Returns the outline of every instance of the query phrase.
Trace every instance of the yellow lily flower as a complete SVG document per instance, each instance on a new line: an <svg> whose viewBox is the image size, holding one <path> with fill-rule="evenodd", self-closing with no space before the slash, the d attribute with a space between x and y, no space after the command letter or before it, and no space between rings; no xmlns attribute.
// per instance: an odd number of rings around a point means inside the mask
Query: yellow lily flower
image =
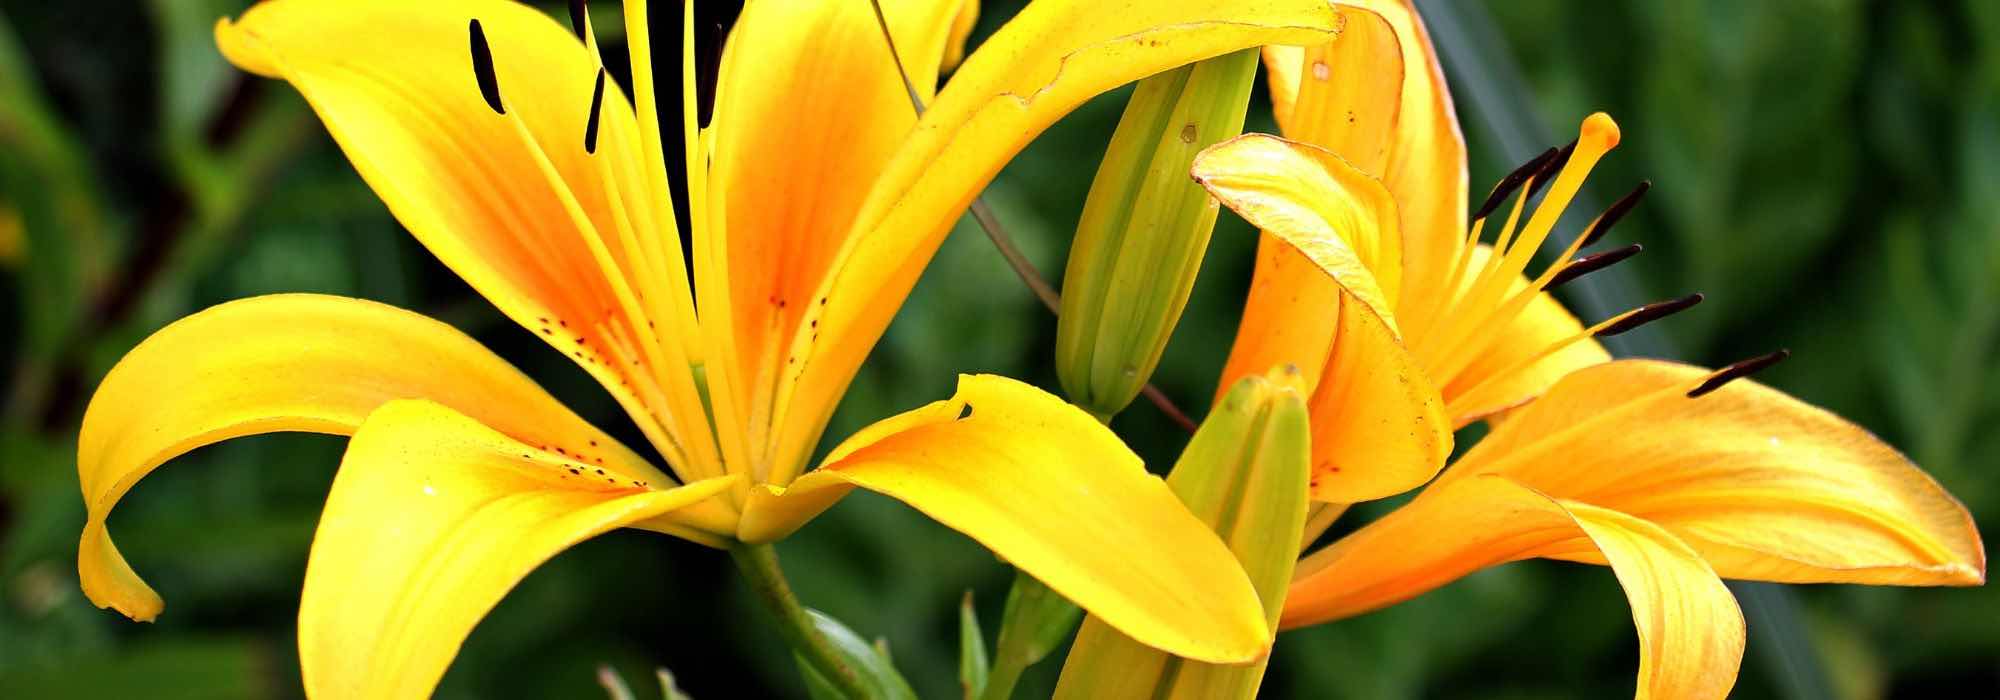
<svg viewBox="0 0 2000 700"><path fill-rule="evenodd" d="M1138 2L1047 0L1029 6L964 61L946 87L931 95L941 69L957 60L977 6L970 0L888 2L886 24L929 110L917 119L869 2L749 2L725 46L711 127L694 127L691 3L684 5L683 110L691 250L684 251L667 184L644 1L624 3L636 101L607 83L585 12L568 29L533 8L505 0L271 0L215 27L220 49L238 67L288 81L305 96L356 168L405 228L504 314L570 357L608 390L667 464L666 471L584 421L503 360L448 326L409 312L353 298L274 295L227 303L169 325L129 353L96 390L80 433L79 474L89 514L78 552L82 586L96 604L151 621L164 605L118 553L104 525L111 508L147 473L184 452L228 438L283 430L353 435L312 547L299 618L305 686L315 696L423 695L433 687L469 630L526 572L573 543L616 527L649 529L719 548L758 545L784 537L857 486L893 496L972 537L1133 637L1195 659L1244 662L1264 652L1271 636L1253 589L1228 552L1106 428L1046 393L1002 377L962 377L957 396L870 426L841 444L810 474L806 462L840 396L957 216L1011 155L1063 114L1097 93L1163 69L1261 44L1324 41L1334 18L1321 0Z"/></svg>
<svg viewBox="0 0 2000 700"><path fill-rule="evenodd" d="M1594 166L1620 140L1617 124L1600 113L1585 120L1572 147L1548 152L1506 178L1466 224L1464 149L1433 51L1415 12L1401 0L1360 0L1338 7L1345 30L1325 46L1265 50L1280 124L1295 141L1255 134L1217 145L1197 159L1193 174L1218 198L1265 232L1250 296L1223 384L1286 362L1302 368L1312 388L1313 498L1322 502L1301 546L1307 546L1348 503L1422 485L1442 468L1454 428L1487 417L1494 429L1408 504L1299 561L1279 624L1289 628L1335 620L1401 602L1487 566L1536 557L1609 565L1626 591L1641 641L1637 698L1721 698L1732 688L1743 650L1743 617L1720 577L1794 583L1837 582L1889 585L1982 585L1986 577L1983 546L1969 513L1937 483L1892 448L1838 417L1742 377L1784 358L1782 351L1715 370L1651 360L1612 360L1591 338L1618 333L1692 305L1699 295L1645 306L1585 328L1547 292L1556 285L1629 256L1636 247L1572 260L1636 203L1645 186L1610 208L1549 269L1527 277L1526 267ZM1481 243L1481 228L1510 196L1516 201L1490 246ZM1546 185L1547 192L1523 222L1529 199Z"/></svg>

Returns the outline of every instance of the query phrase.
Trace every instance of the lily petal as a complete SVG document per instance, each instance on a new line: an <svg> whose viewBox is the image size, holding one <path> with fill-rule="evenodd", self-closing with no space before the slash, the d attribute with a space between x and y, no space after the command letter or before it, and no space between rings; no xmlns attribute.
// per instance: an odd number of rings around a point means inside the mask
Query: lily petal
<svg viewBox="0 0 2000 700"><path fill-rule="evenodd" d="M1549 387L1576 370L1610 361L1611 356L1594 337L1583 336L1584 325L1548 292L1538 292L1504 330L1480 340L1487 344L1465 368L1443 382L1447 411L1456 427L1521 405L1544 393ZM1482 244L1473 250L1466 269L1482 269L1493 252L1490 246ZM1511 297L1528 287L1529 279L1520 275L1504 294ZM1468 275L1461 287L1470 287L1473 281Z"/></svg>
<svg viewBox="0 0 2000 700"><path fill-rule="evenodd" d="M727 240L707 243L725 262L730 305L703 303L704 319L721 319L710 310L727 309L730 322L712 321L710 332L734 331L733 352L716 354L709 362L734 361L739 365L730 386L742 396L731 405L749 413L743 423L754 433L767 432L774 385L785 368L785 352L870 186L918 120L895 59L900 57L919 98L929 101L960 10L961 0L928 0L881 4L898 52L892 56L870 2L828 1L812 2L749 2L732 30L716 93L715 115L708 130L715 138L708 196L723 204L722 221L706 230ZM769 444L753 436L750 445Z"/></svg>
<svg viewBox="0 0 2000 700"><path fill-rule="evenodd" d="M1533 556L1538 548L1553 545L1591 551L1610 564L1626 594L1640 638L1640 664L1636 698L1725 698L1736 679L1744 644L1744 621L1734 600L1717 575L1695 550L1662 527L1617 511L1550 496L1502 477L1489 475L1466 479L1427 491L1416 500L1303 560L1295 574L1281 625L1289 628L1341 618L1406 600L1478 569Z"/></svg>
<svg viewBox="0 0 2000 700"><path fill-rule="evenodd" d="M153 620L164 606L159 596L138 577L110 540L104 521L112 508L142 477L172 458L199 447L235 437L282 431L351 434L377 405L399 398L426 398L455 408L519 440L658 485L672 481L622 444L581 419L520 372L470 338L444 324L401 309L359 299L288 293L221 304L173 323L153 335L121 359L100 384L86 411L79 439L79 478L89 515L79 548L79 573L86 595L101 607L112 607L137 620Z"/></svg>
<svg viewBox="0 0 2000 700"><path fill-rule="evenodd" d="M1298 63L1269 71L1274 88L1281 77L1293 81L1285 88L1292 93L1278 114L1286 138L1326 149L1357 170L1379 181L1385 176L1395 144L1404 67L1398 39L1392 26L1380 15L1359 8L1335 5L1342 29L1335 41L1311 47L1267 47L1267 62ZM1399 223L1392 218L1363 238L1348 230L1339 231L1361 254L1382 287L1393 310L1403 275L1402 244ZM1326 284L1322 279L1305 278L1300 282ZM1285 52L1291 56L1273 56L1273 52ZM1422 206L1423 202L1409 202L1407 206Z"/></svg>
<svg viewBox="0 0 2000 700"><path fill-rule="evenodd" d="M1279 0L1249 4L1226 0L1156 2L1149 0L1047 0L1030 4L968 57L938 96L873 187L818 293L809 300L808 331L797 335L791 354L800 358L779 391L777 464L802 463L823 429L836 401L957 218L1010 158L1051 123L1091 97L1128 82L1180 65L1259 45L1323 42L1334 22L1325 0Z"/></svg>
<svg viewBox="0 0 2000 700"><path fill-rule="evenodd" d="M1308 406L1313 416L1313 497L1319 501L1348 503L1384 497L1422 485L1443 467L1453 440L1440 396L1402 341L1387 303L1362 255L1348 242L1393 240L1393 234L1373 233L1378 227L1394 230L1395 206L1383 186L1324 149L1254 133L1216 145L1196 158L1192 173L1217 198L1284 245L1264 245L1259 255L1303 255L1311 264L1283 263L1292 269L1317 271L1338 294L1330 299L1316 291L1299 300L1254 291L1223 379L1225 385L1288 363L1307 369L1303 379L1314 389Z"/></svg>
<svg viewBox="0 0 2000 700"><path fill-rule="evenodd" d="M1218 663L1246 662L1267 651L1271 635L1257 594L1229 548L1110 432L1086 413L1037 388L1001 376L963 375L956 396L872 425L836 447L824 465L789 486L753 490L744 523L765 523L763 532L741 534L746 541L771 540L804 522L767 517L770 513L814 514L857 485L896 498L974 539L1131 638L1182 657Z"/></svg>
<svg viewBox="0 0 2000 700"><path fill-rule="evenodd" d="M1342 36L1330 44L1306 49L1274 49L1266 52L1277 116L1286 136L1329 148L1382 179L1399 204L1404 269L1395 308L1412 327L1427 327L1430 314L1441 312L1449 300L1449 271L1463 244L1466 227L1468 183L1465 146L1437 56L1419 15L1407 0L1341 0L1336 3L1345 21ZM1386 99L1380 76L1398 76L1398 98ZM1372 140L1388 125L1387 141Z"/></svg>
<svg viewBox="0 0 2000 700"><path fill-rule="evenodd" d="M614 84L606 85L596 116L590 113L601 65L571 31L531 6L505 0L271 0L216 25L217 42L231 62L251 71L288 80L306 98L362 177L403 225L443 262L508 316L574 360L608 389L678 468L703 473L719 464L681 342L664 342L695 331L684 260L667 198L650 185L632 105ZM484 97L467 45L472 21L489 47L502 115ZM586 150L586 130L597 122L595 153Z"/></svg>
<svg viewBox="0 0 2000 700"><path fill-rule="evenodd" d="M1696 549L1725 577L1788 582L1841 582L1900 585L1979 585L1985 581L1985 556L1978 532L1967 510L1928 475L1889 446L1837 416L1752 381L1738 380L1693 399L1686 395L1715 374L1706 369L1662 361L1624 360L1580 370L1513 415L1459 461L1442 481L1498 473L1561 498L1588 502L1656 522ZM1554 552L1555 557L1596 562L1594 555Z"/></svg>
<svg viewBox="0 0 2000 700"><path fill-rule="evenodd" d="M440 404L417 400L391 401L370 414L350 443L317 530L303 590L299 622L299 646L305 690L315 698L421 697L430 694L471 629L527 573L566 548L608 530L642 523L724 494L740 477L721 477L661 491L603 479L573 460L526 445Z"/></svg>

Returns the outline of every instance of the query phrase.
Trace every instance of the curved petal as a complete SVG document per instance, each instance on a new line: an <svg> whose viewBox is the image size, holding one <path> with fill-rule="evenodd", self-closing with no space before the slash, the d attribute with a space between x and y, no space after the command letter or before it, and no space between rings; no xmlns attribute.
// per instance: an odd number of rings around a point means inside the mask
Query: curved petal
<svg viewBox="0 0 2000 700"><path fill-rule="evenodd" d="M833 450L824 466L784 488L756 489L744 523L759 522L765 512L815 513L857 485L896 498L972 538L1133 639L1184 657L1218 663L1245 662L1267 651L1271 637L1258 596L1228 547L1109 431L1084 412L1033 386L991 375L967 375L954 397L889 419L861 431ZM744 533L745 541L767 540L790 531L783 526L761 533Z"/></svg>
<svg viewBox="0 0 2000 700"><path fill-rule="evenodd" d="M725 493L739 477L720 477L660 491L596 475L589 466L524 444L429 400L389 402L370 414L350 443L315 536L301 600L298 644L307 694L317 698L423 697L430 693L472 628L522 577L562 550L605 531L661 517Z"/></svg>
<svg viewBox="0 0 2000 700"><path fill-rule="evenodd" d="M514 438L655 484L669 481L634 452L580 418L506 362L454 328L411 312L359 299L305 294L289 294L250 298L213 307L164 327L129 353L105 376L86 410L79 437L79 477L89 515L80 545L79 568L83 588L93 602L140 620L153 620L164 606L159 596L135 574L110 540L104 522L111 509L136 482L168 460L196 448L235 437L281 431L351 434L380 403L401 398L427 398L469 414Z"/></svg>
<svg viewBox="0 0 2000 700"><path fill-rule="evenodd" d="M1397 39L1387 20L1369 11L1335 4L1341 30L1335 41L1311 47L1267 47L1265 54L1276 115L1286 138L1330 151L1324 158L1336 158L1379 184L1388 165L1394 139L1403 67ZM1392 198L1380 217L1381 224L1359 231L1343 228L1337 229L1360 254L1382 288L1389 308L1395 310L1404 273L1403 245L1397 202ZM1284 276L1285 269L1270 264L1268 256L1260 255L1256 275L1269 281L1254 286L1246 314L1286 306L1280 301L1260 305L1259 294L1280 297L1308 297L1323 293L1329 282L1316 274ZM1270 244L1268 234L1260 242L1260 252ZM1410 202L1408 206L1423 206L1423 202Z"/></svg>
<svg viewBox="0 0 2000 700"><path fill-rule="evenodd" d="M874 185L818 293L809 300L808 329L797 334L790 355L798 358L779 387L777 465L803 463L841 394L957 218L1008 159L1054 121L1088 99L1119 85L1180 65L1263 44L1308 43L1323 40L1333 26L1325 0L1278 0L1248 4L1227 0L1168 2L1048 0L1031 4L973 53L945 86Z"/></svg>
<svg viewBox="0 0 2000 700"><path fill-rule="evenodd" d="M715 115L708 130L714 140L708 196L720 204L720 221L706 230L723 240L707 243L727 269L702 272L723 275L731 303L701 305L712 332L734 331L729 353L717 353L709 362L735 361L732 388L741 398L728 404L748 413L743 423L754 433L767 432L774 384L784 369L784 353L872 183L916 123L917 115L894 60L899 55L920 98L930 99L962 0L927 0L881 4L898 50L892 57L870 2L830 1L811 2L749 2L734 25L719 77ZM750 444L765 448L767 442L753 438Z"/></svg>
<svg viewBox="0 0 2000 700"><path fill-rule="evenodd" d="M615 85L605 86L594 153L585 149L600 64L571 31L531 6L506 0L271 0L216 25L217 42L233 64L292 83L308 101L359 173L403 225L445 264L516 322L540 336L607 387L678 469L708 472L718 464L682 343L659 341L693 334L695 329L685 267L666 195L650 186L633 108ZM484 98L468 46L471 23L477 21L490 52L501 115Z"/></svg>
<svg viewBox="0 0 2000 700"><path fill-rule="evenodd" d="M1543 494L1502 477L1481 476L1426 491L1420 498L1303 560L1295 573L1281 625L1289 628L1341 618L1406 600L1484 567L1534 556L1538 548L1556 545L1594 552L1611 566L1628 598L1641 642L1637 698L1724 698L1734 684L1744 645L1744 621L1732 595L1699 554L1664 528L1624 513Z"/></svg>
<svg viewBox="0 0 2000 700"><path fill-rule="evenodd" d="M1265 279L1253 280L1253 292L1223 381L1227 382L1286 363L1319 369L1305 374L1312 392L1314 472L1312 489L1315 500L1348 503L1384 497L1422 485L1443 467L1453 440L1440 397L1414 357L1403 345L1386 300L1369 271L1370 267L1349 242L1393 240L1393 235L1371 234L1378 227L1393 229L1394 206L1383 187L1325 150L1264 135L1248 135L1216 145L1197 157L1192 173L1212 194L1256 226L1286 244L1281 254L1304 256L1311 264L1288 263L1293 270L1313 270L1339 294L1331 308L1300 303L1325 298L1324 292L1309 291L1292 298L1259 289L1282 284Z"/></svg>
<svg viewBox="0 0 2000 700"><path fill-rule="evenodd" d="M1371 177L1383 178L1404 134L1398 133L1405 69L1401 45L1395 29L1384 16L1361 8L1335 4L1341 31L1333 41L1310 47L1274 47L1264 52L1273 88L1274 112L1285 137L1329 150ZM1374 268L1380 277L1400 277L1400 270ZM1423 202L1411 201L1410 206L1422 206Z"/></svg>
<svg viewBox="0 0 2000 700"><path fill-rule="evenodd" d="M1402 54L1402 87L1391 149L1382 179L1399 203L1405 274L1398 312L1412 315L1444 312L1450 263L1459 253L1467 227L1468 203L1467 151L1441 65L1421 18L1409 0L1339 0L1378 15L1392 27ZM1339 116L1344 110L1328 109L1320 113ZM1370 107L1356 102L1350 108L1364 110Z"/></svg>
<svg viewBox="0 0 2000 700"><path fill-rule="evenodd" d="M1298 555L1298 542L1273 533L1300 532L1307 521L1310 438L1309 416L1302 396L1293 385L1297 374L1280 371L1267 378L1244 378L1209 415L1187 445L1167 479L1169 487L1228 543L1261 596L1267 623L1276 624ZM1221 665L1181 661L1119 635L1094 616L1085 619L1066 658L1054 697L1063 700L1078 698L1255 698L1270 657L1249 664Z"/></svg>
<svg viewBox="0 0 2000 700"><path fill-rule="evenodd" d="M1487 345L1460 371L1442 381L1444 398L1454 426L1461 427L1474 421L1523 404L1544 393L1559 380L1578 369L1610 361L1612 357L1594 337L1582 336L1585 326L1548 292L1538 292L1504 329L1480 341ZM1481 243L1470 255L1467 270L1485 267L1493 249ZM1510 297L1527 288L1529 279L1521 275L1503 294ZM1468 276L1460 286L1469 287L1474 281Z"/></svg>
<svg viewBox="0 0 2000 700"><path fill-rule="evenodd" d="M1656 522L1702 553L1722 576L1785 582L1841 582L1902 585L1978 585L1985 581L1985 557L1978 530L1966 509L1929 476L1890 447L1846 420L1754 382L1740 379L1693 399L1686 395L1715 374L1705 369L1661 361L1623 360L1580 370L1513 415L1455 465L1445 480L1498 473L1561 498L1592 503ZM1593 562L1592 556L1557 553L1550 555Z"/></svg>

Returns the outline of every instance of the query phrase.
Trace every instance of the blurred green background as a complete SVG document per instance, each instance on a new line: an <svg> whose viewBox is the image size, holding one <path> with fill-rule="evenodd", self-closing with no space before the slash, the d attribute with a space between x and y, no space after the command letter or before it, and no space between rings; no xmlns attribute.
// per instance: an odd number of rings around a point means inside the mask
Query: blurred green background
<svg viewBox="0 0 2000 700"><path fill-rule="evenodd" d="M576 367L503 319L399 230L288 86L247 77L221 61L209 34L214 18L241 10L243 0L7 0L0 3L0 400L0 697L286 698L299 694L293 621L311 533L343 443L335 438L285 435L239 440L186 455L147 480L113 517L124 551L171 603L157 624L140 625L89 605L77 588L73 555L83 516L73 462L75 430L92 387L119 355L164 323L217 302L269 292L311 291L368 297L438 316L485 341L604 427L634 431ZM2000 522L2000 483L1978 455L2000 451L2000 303L2000 4L1977 0L1923 2L1662 0L1628 2L1429 0L1422 5L1442 46L1474 157L1475 191L1600 108L1620 118L1627 143L1594 178L1600 204L1643 177L1656 183L1650 200L1614 234L1649 249L1569 300L1588 315L1694 289L1710 300L1625 349L1717 364L1782 345L1797 355L1762 379L1855 420L1911 454L1987 523ZM614 533L577 547L527 578L474 633L440 689L441 697L600 697L593 669L607 661L637 683L663 665L697 698L800 695L794 667L722 553L643 533ZM1267 695L1351 698L1624 697L1638 662L1631 621L1614 579L1605 569L1537 561L1492 569L1385 612L1281 636ZM1831 586L1791 588L1775 627L1753 611L1740 697L1911 697L2000 696L2000 589L1898 589ZM955 696L956 604L971 589L991 631L1011 572L970 541L889 500L858 493L779 548L803 600L882 639L923 697ZM1055 327L973 226L961 224L856 382L828 435L949 394L955 372L996 371L1055 387L1049 358ZM1089 103L1034 143L987 192L1001 218L1047 275L1057 273L1093 170L1128 90ZM1157 383L1186 406L1210 396L1248 279L1252 232L1227 215ZM1114 424L1153 465L1170 464L1184 437L1143 401ZM989 1L975 37L988 35L1019 3ZM1020 697L1045 694L1058 663L1031 671ZM1250 125L1272 130L1260 90ZM595 24L615 30L615 2Z"/></svg>

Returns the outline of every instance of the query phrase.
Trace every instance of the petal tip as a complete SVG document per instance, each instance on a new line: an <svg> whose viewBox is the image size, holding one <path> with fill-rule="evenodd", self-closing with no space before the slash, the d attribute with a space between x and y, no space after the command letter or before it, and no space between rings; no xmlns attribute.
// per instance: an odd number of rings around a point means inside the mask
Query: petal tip
<svg viewBox="0 0 2000 700"><path fill-rule="evenodd" d="M164 600L137 575L119 553L100 523L87 523L79 545L78 560L79 583L88 600L101 609L112 609L137 622L154 622L164 608Z"/></svg>
<svg viewBox="0 0 2000 700"><path fill-rule="evenodd" d="M213 29L218 49L229 62L247 71L268 77L279 77L275 63L254 36L229 17L222 17L217 19Z"/></svg>

